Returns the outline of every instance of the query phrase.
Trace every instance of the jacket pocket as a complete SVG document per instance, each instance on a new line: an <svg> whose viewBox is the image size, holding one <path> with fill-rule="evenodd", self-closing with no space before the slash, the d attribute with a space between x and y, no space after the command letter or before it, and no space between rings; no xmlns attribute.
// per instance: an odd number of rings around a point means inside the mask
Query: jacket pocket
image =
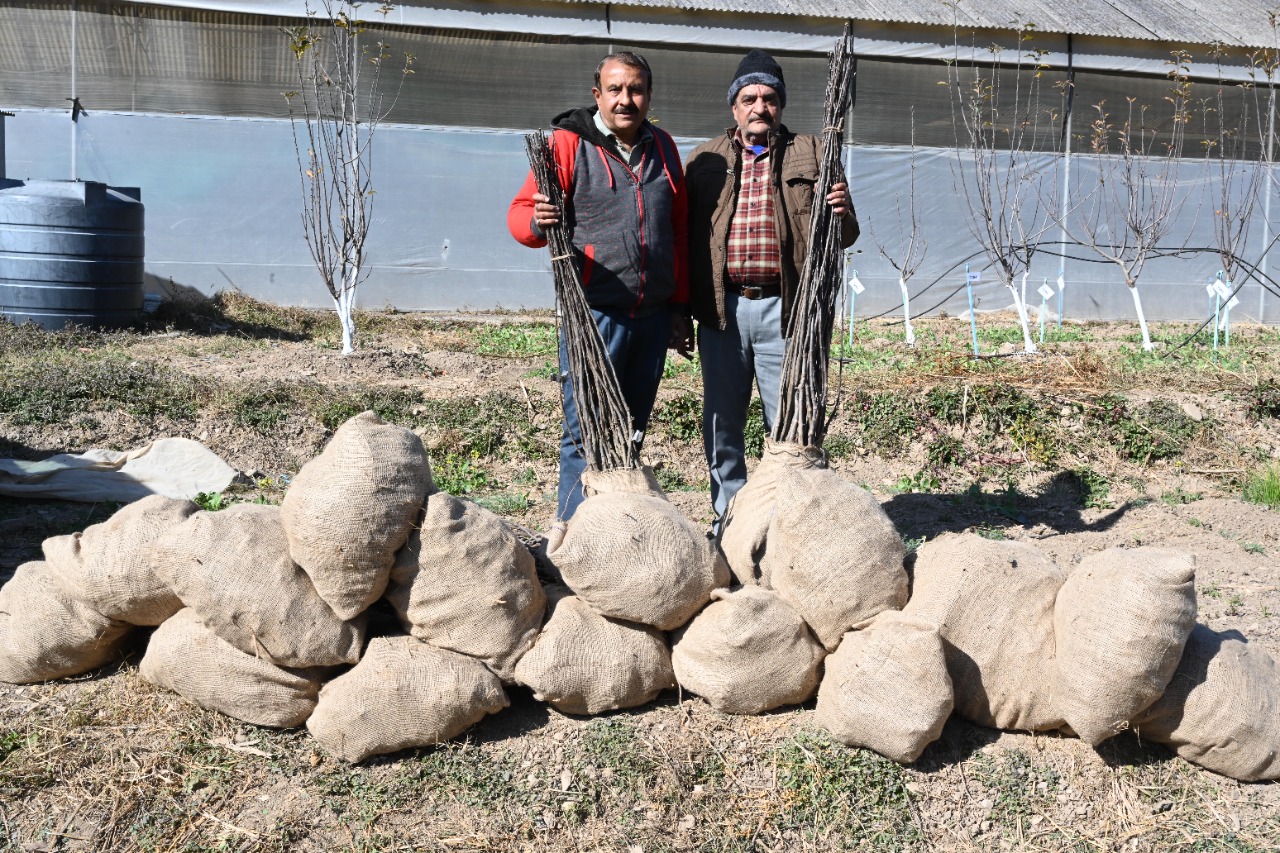
<svg viewBox="0 0 1280 853"><path fill-rule="evenodd" d="M818 178L818 165L816 161L808 159L784 166L782 178L784 192L788 210L797 215L808 215L812 209L815 190Z"/></svg>

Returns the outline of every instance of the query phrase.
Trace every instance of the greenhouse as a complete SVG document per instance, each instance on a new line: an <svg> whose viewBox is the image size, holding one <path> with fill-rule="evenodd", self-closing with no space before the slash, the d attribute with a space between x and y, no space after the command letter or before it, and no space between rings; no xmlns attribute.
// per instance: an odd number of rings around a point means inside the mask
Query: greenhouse
<svg viewBox="0 0 1280 853"><path fill-rule="evenodd" d="M800 132L819 132L828 54L848 23L852 27L857 86L846 122L844 160L863 233L848 258L846 310L864 317L906 311L913 316L1003 310L1024 298L1030 318L1111 319L1135 316L1134 284L1150 319L1202 320L1232 304L1235 320L1280 321L1280 287L1272 217L1277 28L1262 2L1226 0L1191 10L1173 0L1046 2L883 3L878 0L635 0L623 3L456 0L402 0L389 9L361 6L368 42L385 41L395 59L412 54L411 74L383 77L386 114L373 139L373 219L359 307L422 310L546 308L554 301L549 259L509 238L506 209L528 168L522 136L566 108L589 104L592 71L603 54L622 49L643 53L655 71L652 116L687 152L731 123L724 92L741 55L754 46L773 52L787 75L786 125ZM303 238L301 181L289 98L300 82L288 32L323 7L322 0L8 0L0 10L0 111L0 179L96 182L138 189L146 210L146 280L152 294L230 289L285 305L329 305ZM1137 245L1146 252L1137 275L1122 264ZM1120 186L1137 189L1129 202L1109 194Z"/></svg>

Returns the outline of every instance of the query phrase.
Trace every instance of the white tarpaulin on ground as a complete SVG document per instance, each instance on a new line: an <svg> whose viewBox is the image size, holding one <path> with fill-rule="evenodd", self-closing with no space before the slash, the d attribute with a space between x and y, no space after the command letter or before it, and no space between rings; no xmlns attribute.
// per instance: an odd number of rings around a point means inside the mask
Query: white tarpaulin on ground
<svg viewBox="0 0 1280 853"><path fill-rule="evenodd" d="M154 494L176 499L191 499L201 493L217 493L227 488L239 472L199 442L183 438L163 438L131 451L91 450L81 454L61 454L39 462L0 459L0 494L23 497L54 498L86 502L130 502Z"/></svg>

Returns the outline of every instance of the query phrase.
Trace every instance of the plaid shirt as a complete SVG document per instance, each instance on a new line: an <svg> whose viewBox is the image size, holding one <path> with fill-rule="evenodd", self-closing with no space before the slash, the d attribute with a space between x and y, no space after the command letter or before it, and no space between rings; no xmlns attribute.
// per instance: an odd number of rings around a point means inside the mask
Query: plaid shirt
<svg viewBox="0 0 1280 853"><path fill-rule="evenodd" d="M767 150L759 156L754 155L749 147L742 150L741 176L736 208L730 225L727 248L727 275L729 281L739 284L770 284L779 282L781 267L780 245L774 218L774 190L771 178L771 161Z"/></svg>

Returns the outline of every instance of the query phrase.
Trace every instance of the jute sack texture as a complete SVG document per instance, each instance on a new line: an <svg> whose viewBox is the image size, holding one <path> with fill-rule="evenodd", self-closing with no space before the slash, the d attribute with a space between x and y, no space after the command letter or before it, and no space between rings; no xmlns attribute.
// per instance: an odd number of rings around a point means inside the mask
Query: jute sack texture
<svg viewBox="0 0 1280 853"><path fill-rule="evenodd" d="M1057 596L1054 617L1056 652L1055 702L1070 728L1084 741L1094 746L1127 728L1131 718L1162 696L1176 668L1196 619L1195 559L1188 554L1154 548L1114 548L1089 556L1071 571Z"/></svg>
<svg viewBox="0 0 1280 853"><path fill-rule="evenodd" d="M750 584L732 591L717 589L711 595L713 601L673 636L671 660L678 685L704 698L715 709L725 713L749 715L808 700L817 688L820 665L825 653L797 612L771 591Z"/></svg>
<svg viewBox="0 0 1280 853"><path fill-rule="evenodd" d="M141 678L155 685L172 691L201 706L252 724L280 728L290 728L302 725L315 708L321 680L316 671L288 670L242 652L219 638L203 624L193 610L187 607L165 621L151 636L139 667Z"/></svg>
<svg viewBox="0 0 1280 853"><path fill-rule="evenodd" d="M1237 631L1218 633L1199 623L1191 632L1180 662L1163 696L1131 721L1140 738L1170 745L1182 759L1237 780L1249 782L1280 779L1280 669L1273 658L1263 649L1246 641Z"/></svg>
<svg viewBox="0 0 1280 853"><path fill-rule="evenodd" d="M279 506L238 504L217 512L199 512L158 539L152 550L155 571L210 630L239 650L280 666L301 668L358 662L366 633L367 616L343 621L318 595L306 573L290 557Z"/></svg>
<svg viewBox="0 0 1280 853"><path fill-rule="evenodd" d="M321 454L306 463L289 486L281 507L291 556L308 574L320 596L340 618L350 619L360 614L384 593L396 551L404 544L433 483L427 455L420 439L407 429L385 423L369 410L341 425Z"/></svg>
<svg viewBox="0 0 1280 853"><path fill-rule="evenodd" d="M941 640L936 625L914 614L887 610L872 619L866 627L845 634L837 650L827 658L816 705L815 722L844 744L868 748L902 764L914 762L928 745L938 739L953 709L954 695Z"/></svg>
<svg viewBox="0 0 1280 853"><path fill-rule="evenodd" d="M1026 543L990 540L974 534L945 534L919 548L916 558L912 596L904 611L937 625L955 692L955 711L964 718L986 727L1030 731L1057 730L1065 724L1052 692L1055 668L1054 606L1065 575L1044 553Z"/></svg>
<svg viewBox="0 0 1280 853"><path fill-rule="evenodd" d="M426 644L410 636L374 637L359 665L323 686L317 705L306 726L327 750L353 764L375 755L443 742L461 733L487 715L505 709L510 704L498 678L478 660Z"/></svg>
<svg viewBox="0 0 1280 853"><path fill-rule="evenodd" d="M427 499L420 528L415 530L396 556L386 596L398 614L406 631L419 640L480 659L504 680L512 680L515 661L532 646L546 610L546 597L537 578L534 558L497 515L473 503L438 491Z"/></svg>
<svg viewBox="0 0 1280 853"><path fill-rule="evenodd" d="M82 532L45 539L42 547L46 560L58 574L61 582L71 595L109 618L141 626L159 625L183 607L181 600L155 573L151 560L151 544L165 532L182 523L199 509L194 502L152 495L125 506L103 523L92 525Z"/></svg>
<svg viewBox="0 0 1280 853"><path fill-rule="evenodd" d="M583 476L584 491L588 496L569 521L562 544L547 556L561 574L565 584L601 615L671 630L682 626L709 601L711 590L728 585L729 571L712 543L676 507L669 503L646 469L585 472Z"/></svg>
<svg viewBox="0 0 1280 853"><path fill-rule="evenodd" d="M532 689L536 698L565 713L588 715L641 705L653 699L664 689L675 686L669 650L663 635L652 627L613 619L600 615L589 604L562 587L548 587L547 592L551 612L532 649L517 662L515 672L516 681Z"/></svg>
<svg viewBox="0 0 1280 853"><path fill-rule="evenodd" d="M777 503L760 564L761 584L772 588L798 611L828 652L835 650L845 632L886 610L899 609L907 602L908 586L902 539L874 496L829 469L787 464L777 478L774 491Z"/></svg>
<svg viewBox="0 0 1280 853"><path fill-rule="evenodd" d="M769 584L760 575L760 563L768 546L769 532L778 503L778 481L788 470L825 468L827 463L821 448L777 442L770 438L765 440L763 456L747 481L729 503L720 532L720 548L735 579L741 584Z"/></svg>
<svg viewBox="0 0 1280 853"><path fill-rule="evenodd" d="M131 628L128 624L107 618L73 596L61 586L57 573L45 561L35 561L20 565L13 576L0 590L0 681L18 684L38 682L89 672L114 658Z"/></svg>

